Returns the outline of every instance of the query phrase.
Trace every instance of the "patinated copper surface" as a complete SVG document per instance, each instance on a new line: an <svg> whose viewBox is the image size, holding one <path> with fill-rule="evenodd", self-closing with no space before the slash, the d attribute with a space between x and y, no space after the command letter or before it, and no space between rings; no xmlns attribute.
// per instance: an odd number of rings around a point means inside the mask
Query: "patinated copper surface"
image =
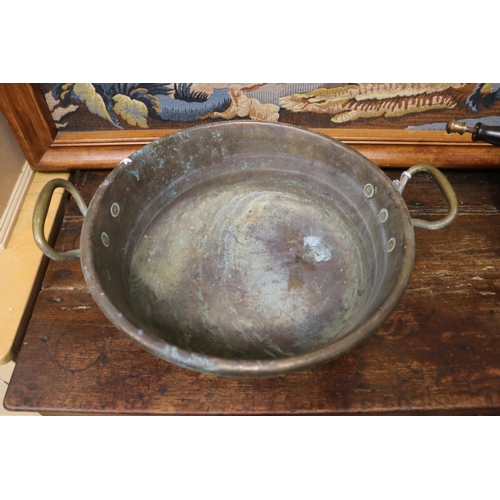
<svg viewBox="0 0 500 500"><path fill-rule="evenodd" d="M413 266L415 248L412 223L401 194L382 171L362 155L334 139L293 126L253 122L231 122L195 127L159 139L123 161L99 187L89 207L82 230L81 253L83 273L94 299L109 319L129 337L156 356L184 367L228 377L269 377L316 366L345 353L372 334L392 312L404 294Z"/></svg>

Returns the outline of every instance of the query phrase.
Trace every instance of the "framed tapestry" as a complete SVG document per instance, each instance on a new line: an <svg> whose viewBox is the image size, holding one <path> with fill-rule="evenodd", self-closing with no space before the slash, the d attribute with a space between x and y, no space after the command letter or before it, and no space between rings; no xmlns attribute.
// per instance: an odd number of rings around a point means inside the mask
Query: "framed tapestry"
<svg viewBox="0 0 500 500"><path fill-rule="evenodd" d="M473 125L480 121L486 125L500 125L500 83L494 83L262 83L156 83L152 84L132 83L32 83L28 84L0 84L0 110L9 124L32 168L41 171L65 171L79 169L109 169L115 167L120 161L151 141L179 129L219 120L262 120L292 124L313 129L345 142L382 167L404 167L423 162L449 168L494 167L500 166L500 148L479 142L472 142L470 137L445 132L446 123L453 119Z"/></svg>

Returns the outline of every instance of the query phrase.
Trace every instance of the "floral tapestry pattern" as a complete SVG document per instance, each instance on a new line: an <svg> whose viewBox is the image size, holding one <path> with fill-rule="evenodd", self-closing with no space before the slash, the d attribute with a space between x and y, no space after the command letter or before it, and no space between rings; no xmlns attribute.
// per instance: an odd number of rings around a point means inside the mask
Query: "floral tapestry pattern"
<svg viewBox="0 0 500 500"><path fill-rule="evenodd" d="M315 128L443 129L447 121L454 118L474 126L480 118L484 124L500 125L500 83L273 83L234 83L212 84L190 83L58 83L40 85L58 129L68 131L181 128L212 121L240 119L280 122Z"/></svg>

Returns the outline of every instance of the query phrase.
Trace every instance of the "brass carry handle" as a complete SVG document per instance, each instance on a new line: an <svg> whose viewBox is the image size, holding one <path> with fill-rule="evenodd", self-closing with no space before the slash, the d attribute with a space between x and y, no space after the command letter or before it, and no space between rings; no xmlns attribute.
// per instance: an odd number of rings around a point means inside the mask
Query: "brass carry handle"
<svg viewBox="0 0 500 500"><path fill-rule="evenodd" d="M458 211L458 203L456 195L452 187L444 174L435 167L427 164L418 164L413 166L403 173L399 181L393 182L401 195L407 183L411 179L413 175L419 172L426 172L431 174L435 179L441 191L447 200L449 205L449 213L443 218L437 221L429 221L412 218L412 226L425 229L434 230L441 229L448 226L454 219Z"/></svg>
<svg viewBox="0 0 500 500"><path fill-rule="evenodd" d="M63 179L53 179L46 184L42 189L36 201L33 214L32 227L34 238L37 245L48 258L58 261L72 260L80 257L80 249L62 252L54 250L47 241L44 234L44 227L51 200L55 189L61 187L68 191L74 198L82 214L86 215L88 208L80 193L73 184Z"/></svg>

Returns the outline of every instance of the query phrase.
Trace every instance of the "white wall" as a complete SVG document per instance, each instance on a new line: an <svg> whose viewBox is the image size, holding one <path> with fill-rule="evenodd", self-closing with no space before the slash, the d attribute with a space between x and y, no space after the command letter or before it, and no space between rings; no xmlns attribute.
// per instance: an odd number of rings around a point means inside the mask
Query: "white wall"
<svg viewBox="0 0 500 500"><path fill-rule="evenodd" d="M24 156L18 145L14 136L10 130L4 118L0 112L0 219L4 211L8 201L25 161Z"/></svg>

